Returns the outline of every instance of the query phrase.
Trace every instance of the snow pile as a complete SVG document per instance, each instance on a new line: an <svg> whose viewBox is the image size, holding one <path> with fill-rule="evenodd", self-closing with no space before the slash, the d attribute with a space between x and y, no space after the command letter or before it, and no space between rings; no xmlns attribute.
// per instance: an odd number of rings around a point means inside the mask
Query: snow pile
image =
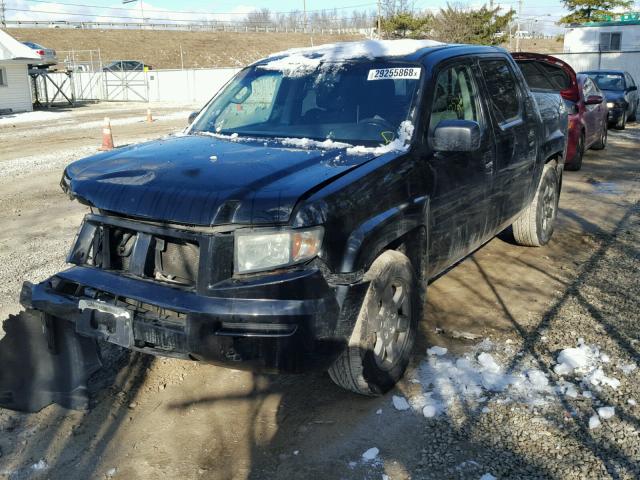
<svg viewBox="0 0 640 480"><path fill-rule="evenodd" d="M401 411L407 410L411 407L407 401L404 397L400 396L393 395L392 400L393 405L395 409Z"/></svg>
<svg viewBox="0 0 640 480"><path fill-rule="evenodd" d="M595 414L590 417L588 425L589 425L589 429L595 429L601 427L601 420L607 420L613 418L615 414L615 407L608 406L610 407L601 407L597 409L597 415Z"/></svg>
<svg viewBox="0 0 640 480"><path fill-rule="evenodd" d="M280 71L290 76L301 76L315 69L322 63L331 63L342 62L353 59L362 58L372 59L376 58L408 55L421 49L444 45L439 42L428 40L418 40L405 39L401 40L370 40L355 42L342 42L311 47L295 48L272 54L267 59L266 63L259 65L262 69Z"/></svg>
<svg viewBox="0 0 640 480"><path fill-rule="evenodd" d="M365 461L369 462L374 460L378 457L379 451L380 450L376 447L372 447L364 452L362 455L362 459Z"/></svg>
<svg viewBox="0 0 640 480"><path fill-rule="evenodd" d="M406 151L408 148L408 143L413 135L414 127L411 121L405 120L400 125L398 129L398 134L396 138L388 144L375 147L356 146L347 148L347 154L373 154L377 156L394 151Z"/></svg>
<svg viewBox="0 0 640 480"><path fill-rule="evenodd" d="M459 358L448 356L440 351L430 349L430 356L418 367L417 378L423 389L422 393L411 398L411 404L414 409L421 411L425 417L430 418L445 412L458 401L481 404L487 400L487 393L503 394L498 402L518 401L532 405L540 405L546 403L555 392L547 377L542 371L535 369L526 369L515 372L507 372L490 353L484 352L477 354L473 352ZM487 347L483 342L482 346Z"/></svg>
<svg viewBox="0 0 640 480"><path fill-rule="evenodd" d="M601 353L597 346L586 345L583 339L578 339L578 347L564 349L559 353L556 366L554 368L554 372L561 376L574 376L580 379L586 385L591 385L596 387L607 386L616 389L620 386L620 382L617 378L610 377L605 374L601 365L610 361L609 356L605 353Z"/></svg>
<svg viewBox="0 0 640 480"><path fill-rule="evenodd" d="M440 356L444 355L448 352L447 348L438 346L434 346L427 349L427 354L429 355L433 355Z"/></svg>
<svg viewBox="0 0 640 480"><path fill-rule="evenodd" d="M292 146L297 148L310 149L337 149L348 148L352 146L351 144L340 142L336 142L330 139L327 139L323 141L314 140L307 138L281 138L283 139L278 139L281 143L288 146Z"/></svg>
<svg viewBox="0 0 640 480"><path fill-rule="evenodd" d="M602 407L598 408L598 414L600 418L604 419L608 419L612 418L615 414L615 407L608 406L610 407Z"/></svg>

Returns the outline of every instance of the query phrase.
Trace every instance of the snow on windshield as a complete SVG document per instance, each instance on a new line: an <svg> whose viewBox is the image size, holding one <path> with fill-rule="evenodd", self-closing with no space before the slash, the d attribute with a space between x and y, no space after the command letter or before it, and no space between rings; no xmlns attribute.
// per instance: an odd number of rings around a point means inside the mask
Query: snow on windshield
<svg viewBox="0 0 640 480"><path fill-rule="evenodd" d="M267 62L259 66L263 69L280 71L292 76L303 75L310 70L314 70L322 63L343 62L350 59L365 58L369 59L408 55L424 48L431 48L444 44L440 42L429 40L421 40L404 39L400 40L369 40L357 42L343 42L312 47L295 48L273 54L267 57Z"/></svg>

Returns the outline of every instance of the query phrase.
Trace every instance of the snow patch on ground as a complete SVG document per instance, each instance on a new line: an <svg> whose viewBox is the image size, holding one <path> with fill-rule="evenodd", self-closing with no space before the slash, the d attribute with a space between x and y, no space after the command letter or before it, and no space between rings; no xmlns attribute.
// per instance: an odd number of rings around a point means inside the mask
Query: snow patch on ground
<svg viewBox="0 0 640 480"><path fill-rule="evenodd" d="M372 447L364 452L362 455L362 459L367 462L372 461L376 459L379 453L379 449L376 447Z"/></svg>
<svg viewBox="0 0 640 480"><path fill-rule="evenodd" d="M0 115L0 125L9 125L36 122L44 122L56 120L70 116L72 112L48 111L32 111L30 112L18 113L6 115Z"/></svg>
<svg viewBox="0 0 640 480"><path fill-rule="evenodd" d="M466 403L479 404L487 400L487 393L501 394L499 402L517 401L532 405L540 405L546 403L553 395L555 391L550 385L547 377L542 371L535 369L525 369L521 371L508 372L491 354L483 351L478 354L477 349L459 358L446 355L430 355L420 366L417 371L417 377L423 388L423 392L411 398L410 402L413 408L422 412L425 417L430 418L445 412L458 401ZM480 347L487 348L489 344L482 343ZM485 406L482 411L490 411Z"/></svg>
<svg viewBox="0 0 640 480"><path fill-rule="evenodd" d="M405 397L393 395L392 400L393 405L395 409L401 411L407 410L411 407L405 398Z"/></svg>
<svg viewBox="0 0 640 480"><path fill-rule="evenodd" d="M615 414L615 407L609 406L607 407L599 407L597 411L600 418L604 419L608 419L612 418Z"/></svg>
<svg viewBox="0 0 640 480"><path fill-rule="evenodd" d="M607 376L602 368L602 364L610 361L609 355L600 352L598 346L586 345L582 339L578 339L578 347L564 349L559 353L556 366L554 368L554 372L561 376L573 376L580 380L584 385L588 385L598 388L604 386L608 386L616 390L620 385L620 381L616 378Z"/></svg>
<svg viewBox="0 0 640 480"><path fill-rule="evenodd" d="M444 355L448 352L447 348L442 347L438 346L434 346L427 349L427 354L429 355L433 355L440 356Z"/></svg>

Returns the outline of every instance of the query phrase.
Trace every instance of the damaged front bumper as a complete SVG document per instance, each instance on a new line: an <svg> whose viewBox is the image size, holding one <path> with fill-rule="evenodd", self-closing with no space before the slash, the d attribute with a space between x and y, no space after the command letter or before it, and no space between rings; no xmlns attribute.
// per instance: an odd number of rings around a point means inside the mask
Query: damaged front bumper
<svg viewBox="0 0 640 480"><path fill-rule="evenodd" d="M364 284L329 287L318 269L293 271L251 279L225 286L223 296L204 296L194 292L88 267L74 267L36 285L24 284L20 301L26 308L43 312L54 318L71 322L79 336L105 340L123 347L152 354L177 357L266 372L295 373L307 370L327 368L345 347L354 322L348 315L342 315L336 294L349 304L361 301L365 291ZM295 292L306 292L305 296L296 299ZM279 294L295 298L277 298Z"/></svg>

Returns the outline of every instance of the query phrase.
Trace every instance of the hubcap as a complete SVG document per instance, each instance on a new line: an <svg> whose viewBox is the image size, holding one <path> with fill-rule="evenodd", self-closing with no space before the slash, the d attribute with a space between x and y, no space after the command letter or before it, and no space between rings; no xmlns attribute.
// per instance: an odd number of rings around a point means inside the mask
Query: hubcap
<svg viewBox="0 0 640 480"><path fill-rule="evenodd" d="M375 340L373 351L376 363L381 369L388 370L394 367L401 358L407 342L411 311L410 297L408 287L403 279L397 278L389 281L378 293Z"/></svg>
<svg viewBox="0 0 640 480"><path fill-rule="evenodd" d="M547 232L553 223L556 213L557 205L556 198L556 192L554 187L550 184L546 183L543 191L542 204L542 227L543 231Z"/></svg>

